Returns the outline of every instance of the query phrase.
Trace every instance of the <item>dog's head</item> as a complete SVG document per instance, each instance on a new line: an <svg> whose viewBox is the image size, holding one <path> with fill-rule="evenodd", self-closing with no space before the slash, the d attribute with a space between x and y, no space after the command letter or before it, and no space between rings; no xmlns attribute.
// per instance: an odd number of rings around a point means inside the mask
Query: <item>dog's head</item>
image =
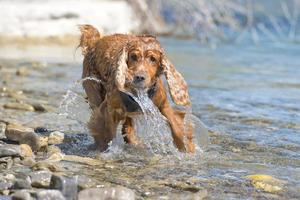
<svg viewBox="0 0 300 200"><path fill-rule="evenodd" d="M115 79L117 87L122 91L148 90L152 88L156 83L159 77L163 74L165 75L170 91L171 96L173 100L176 104L186 106L190 104L187 85L182 76L169 61L159 43L155 37L150 35L143 35L141 36L137 36L137 39L128 42L128 44L122 49L120 51L117 62L117 70L115 75Z"/></svg>
<svg viewBox="0 0 300 200"><path fill-rule="evenodd" d="M171 96L174 102L178 105L186 106L190 105L190 102L187 85L181 74L176 70L167 57L156 38L150 35L142 35L140 36L132 36L128 41L114 58L115 71L114 76L115 84L120 91L125 92L132 92L138 90L143 90L148 91L155 85L161 75L164 74L166 78ZM84 25L79 27L82 33L80 46L83 51L83 55L85 55L94 48L96 41L101 38L96 28L89 25Z"/></svg>

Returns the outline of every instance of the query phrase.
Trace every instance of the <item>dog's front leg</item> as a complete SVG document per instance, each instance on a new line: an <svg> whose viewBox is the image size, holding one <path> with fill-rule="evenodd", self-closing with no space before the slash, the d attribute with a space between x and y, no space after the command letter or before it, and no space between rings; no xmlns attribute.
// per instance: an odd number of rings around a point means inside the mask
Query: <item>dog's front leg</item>
<svg viewBox="0 0 300 200"><path fill-rule="evenodd" d="M88 124L88 126L97 146L98 146L101 151L105 151L108 148L109 144L115 136L119 120L115 117L113 112L110 112L111 109L110 109L108 104L106 100L102 102L102 103L98 108L94 109L92 115Z"/></svg>

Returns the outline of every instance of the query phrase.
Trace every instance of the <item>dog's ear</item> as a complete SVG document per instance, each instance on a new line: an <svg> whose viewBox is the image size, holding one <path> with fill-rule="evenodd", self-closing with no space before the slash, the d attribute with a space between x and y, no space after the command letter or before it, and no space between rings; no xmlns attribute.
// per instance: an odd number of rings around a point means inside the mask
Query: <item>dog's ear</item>
<svg viewBox="0 0 300 200"><path fill-rule="evenodd" d="M171 96L175 104L183 106L188 106L191 104L188 92L188 88L186 83L183 77L175 68L163 53L162 64L163 72L166 78L170 93Z"/></svg>
<svg viewBox="0 0 300 200"><path fill-rule="evenodd" d="M94 49L94 46L97 40L101 38L99 31L94 27L90 25L86 24L82 25L80 25L78 26L81 33L79 48L80 46L82 50L82 53L84 56L90 51Z"/></svg>
<svg viewBox="0 0 300 200"><path fill-rule="evenodd" d="M124 91L124 87L126 79L126 75L128 66L127 65L128 51L126 47L125 47L119 52L119 56L118 54L116 62L117 68L116 66L115 82L117 87L120 91Z"/></svg>

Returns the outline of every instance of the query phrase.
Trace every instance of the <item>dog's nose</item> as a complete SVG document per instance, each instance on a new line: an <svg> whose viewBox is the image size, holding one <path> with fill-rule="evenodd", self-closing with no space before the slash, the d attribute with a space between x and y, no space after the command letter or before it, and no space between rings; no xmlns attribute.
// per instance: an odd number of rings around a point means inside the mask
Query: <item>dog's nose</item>
<svg viewBox="0 0 300 200"><path fill-rule="evenodd" d="M141 75L136 75L134 78L134 82L139 83L139 82L143 82L145 80L145 76Z"/></svg>

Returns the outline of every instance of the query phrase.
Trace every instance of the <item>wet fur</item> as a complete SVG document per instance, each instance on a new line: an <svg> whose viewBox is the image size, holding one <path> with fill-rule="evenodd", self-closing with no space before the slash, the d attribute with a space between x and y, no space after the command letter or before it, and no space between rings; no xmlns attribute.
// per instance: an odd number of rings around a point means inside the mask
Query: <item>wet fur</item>
<svg viewBox="0 0 300 200"><path fill-rule="evenodd" d="M146 74L149 79L146 86L155 85L156 89L154 94L152 100L161 112L167 119L171 128L173 138L175 146L182 152L194 152L193 135L192 125L187 126L190 128L184 128L184 121L185 113L181 111L173 109L170 104L167 97L167 91L161 78L164 74L169 87L170 95L175 103L182 106L190 106L187 86L182 76L169 61L159 43L155 37L147 35L135 36L136 35L117 34L105 36L101 36L97 29L90 25L80 25L81 34L80 45L84 57L82 78L93 77L102 81L100 83L95 81L87 80L83 82L83 86L86 92L92 113L88 126L92 134L99 149L103 151L107 149L110 141L115 137L118 124L123 121L122 133L126 142L132 144L138 144L134 131L134 126L132 117L133 113L128 113L120 97L119 91L123 91L130 90L132 77L139 72L129 65L133 65L128 57L132 49L137 49L143 53L150 50L158 60L152 65L156 67L151 68L151 62L145 62L145 69L139 69L139 71L147 72Z"/></svg>

